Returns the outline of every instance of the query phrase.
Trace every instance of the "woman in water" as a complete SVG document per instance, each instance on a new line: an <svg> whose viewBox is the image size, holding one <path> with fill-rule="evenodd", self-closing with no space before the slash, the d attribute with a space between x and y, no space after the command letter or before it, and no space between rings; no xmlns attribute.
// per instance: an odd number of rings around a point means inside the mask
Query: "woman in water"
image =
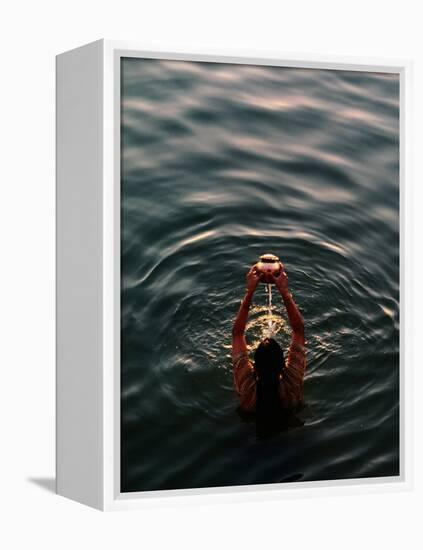
<svg viewBox="0 0 423 550"><path fill-rule="evenodd" d="M240 399L240 408L242 412L254 413L258 422L269 427L281 424L304 404L303 391L303 383L306 366L304 328L303 319L288 288L288 278L283 266L278 277L272 276L272 282L280 292L287 311L288 317L292 332L287 361L285 362L283 350L273 338L265 338L256 349L254 356L254 364L249 360L245 334L246 325L253 295L260 280L260 274L253 265L247 275L247 288L233 327L232 354L234 381L235 387Z"/></svg>

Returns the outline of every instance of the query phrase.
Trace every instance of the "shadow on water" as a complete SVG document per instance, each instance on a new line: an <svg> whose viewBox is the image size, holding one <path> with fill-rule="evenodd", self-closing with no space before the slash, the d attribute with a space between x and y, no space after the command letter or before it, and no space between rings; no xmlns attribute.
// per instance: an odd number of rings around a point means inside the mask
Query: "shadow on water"
<svg viewBox="0 0 423 550"><path fill-rule="evenodd" d="M305 417L307 413L307 406L305 405L295 412L287 410L282 412L274 418L259 418L255 412L249 412L245 411L239 406L236 411L241 421L245 423L252 423L255 427L257 439L263 441L277 437L278 435L293 429L297 429L303 427L305 423Z"/></svg>

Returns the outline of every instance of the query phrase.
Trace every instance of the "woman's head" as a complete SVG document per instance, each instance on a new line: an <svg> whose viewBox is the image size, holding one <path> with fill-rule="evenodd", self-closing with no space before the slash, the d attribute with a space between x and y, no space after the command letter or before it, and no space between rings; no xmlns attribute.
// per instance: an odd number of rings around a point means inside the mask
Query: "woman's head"
<svg viewBox="0 0 423 550"><path fill-rule="evenodd" d="M264 381L268 380L269 382L278 380L284 366L284 356L283 351L279 344L272 338L264 338L256 349L254 356L254 367L258 378Z"/></svg>

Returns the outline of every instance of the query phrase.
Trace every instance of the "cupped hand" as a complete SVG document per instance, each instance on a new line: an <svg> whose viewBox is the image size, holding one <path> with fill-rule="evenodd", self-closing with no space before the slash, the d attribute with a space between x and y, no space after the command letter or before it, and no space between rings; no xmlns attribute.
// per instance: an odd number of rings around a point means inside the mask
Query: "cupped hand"
<svg viewBox="0 0 423 550"><path fill-rule="evenodd" d="M260 274L257 269L254 265L249 271L246 276L247 290L251 292L254 292L260 280Z"/></svg>
<svg viewBox="0 0 423 550"><path fill-rule="evenodd" d="M278 276L271 275L272 281L277 287L280 291L284 291L288 290L288 277L284 267L282 263L280 272Z"/></svg>

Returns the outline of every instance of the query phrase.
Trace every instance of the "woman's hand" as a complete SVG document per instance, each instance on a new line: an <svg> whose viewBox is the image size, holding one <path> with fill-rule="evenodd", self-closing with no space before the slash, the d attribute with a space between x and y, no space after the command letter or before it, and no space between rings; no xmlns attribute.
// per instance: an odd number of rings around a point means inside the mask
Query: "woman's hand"
<svg viewBox="0 0 423 550"><path fill-rule="evenodd" d="M254 293L260 280L260 274L255 266L253 266L249 271L247 274L246 278L247 288L248 292L253 293Z"/></svg>
<svg viewBox="0 0 423 550"><path fill-rule="evenodd" d="M279 275L275 277L273 274L271 276L273 280L272 282L273 282L281 293L284 292L288 291L288 277L285 271L285 269L282 263L281 264L281 269Z"/></svg>

